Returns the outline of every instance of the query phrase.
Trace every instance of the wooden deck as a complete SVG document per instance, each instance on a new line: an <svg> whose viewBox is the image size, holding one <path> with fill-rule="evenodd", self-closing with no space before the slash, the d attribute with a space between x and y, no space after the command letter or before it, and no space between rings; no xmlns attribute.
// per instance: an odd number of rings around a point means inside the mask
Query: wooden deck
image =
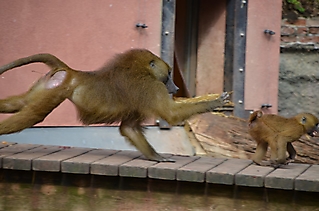
<svg viewBox="0 0 319 211"><path fill-rule="evenodd" d="M31 171L58 172L76 174L84 174L114 176L137 178L148 178L172 181L184 181L188 182L243 186L250 187L264 187L274 189L293 190L300 191L319 192L319 165L296 164L292 163L282 168L275 169L270 167L263 167L255 165L249 160L237 159L229 159L191 156L164 155L176 161L175 163L159 163L147 160L137 151L125 151L71 147L72 148L65 147L30 144L20 144L4 142L0 144L0 168L5 169Z"/></svg>

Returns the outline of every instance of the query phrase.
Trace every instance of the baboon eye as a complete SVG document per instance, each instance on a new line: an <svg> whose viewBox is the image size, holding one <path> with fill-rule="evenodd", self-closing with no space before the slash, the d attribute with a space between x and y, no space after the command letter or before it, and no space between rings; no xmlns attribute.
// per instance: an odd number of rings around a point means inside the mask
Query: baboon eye
<svg viewBox="0 0 319 211"><path fill-rule="evenodd" d="M155 61L153 59L149 64L151 68L155 68Z"/></svg>
<svg viewBox="0 0 319 211"><path fill-rule="evenodd" d="M302 117L301 121L303 125L304 124L306 123L306 117Z"/></svg>

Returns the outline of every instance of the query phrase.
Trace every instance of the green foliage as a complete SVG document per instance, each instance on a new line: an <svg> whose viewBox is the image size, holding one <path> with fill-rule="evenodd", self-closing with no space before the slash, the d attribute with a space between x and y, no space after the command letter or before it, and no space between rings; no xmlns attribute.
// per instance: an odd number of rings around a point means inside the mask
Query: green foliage
<svg viewBox="0 0 319 211"><path fill-rule="evenodd" d="M305 10L302 5L300 1L298 0L287 0L288 3L293 4L295 9L302 13L306 11Z"/></svg>

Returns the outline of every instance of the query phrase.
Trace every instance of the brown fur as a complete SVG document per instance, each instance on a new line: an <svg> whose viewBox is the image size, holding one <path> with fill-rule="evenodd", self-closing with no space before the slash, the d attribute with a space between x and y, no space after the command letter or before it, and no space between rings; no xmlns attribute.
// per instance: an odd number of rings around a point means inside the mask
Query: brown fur
<svg viewBox="0 0 319 211"><path fill-rule="evenodd" d="M141 122L150 117L159 117L171 124L176 124L195 114L211 111L215 108L221 107L227 102L228 94L224 94L218 98L203 101L206 97L199 98L191 102L175 102L167 95L178 90L170 78L170 67L162 60L147 50L139 49L134 49L118 55L105 66L96 71L88 72L74 70L51 54L39 54L17 60L7 65L0 67L0 75L10 69L31 63L41 62L46 64L52 69L34 85L29 91L24 94L0 100L0 113L16 113L0 123L0 135L17 132L41 122L53 109L67 98L74 103L78 111L79 119L85 124L121 122L120 131L127 139L149 159L159 161L167 161L150 146L143 134Z"/></svg>
<svg viewBox="0 0 319 211"><path fill-rule="evenodd" d="M307 113L301 113L293 117L289 118L285 118L277 115L269 114L264 114L259 110L252 113L248 121L249 123L249 133L252 137L257 143L256 151L253 157L253 161L258 164L262 166L262 160L266 154L268 146L269 145L271 149L271 166L277 166L281 164L286 164L290 162L295 159L296 152L291 142L298 140L303 134L315 135L318 128L318 119L314 115ZM286 153L288 150L289 158L286 157Z"/></svg>

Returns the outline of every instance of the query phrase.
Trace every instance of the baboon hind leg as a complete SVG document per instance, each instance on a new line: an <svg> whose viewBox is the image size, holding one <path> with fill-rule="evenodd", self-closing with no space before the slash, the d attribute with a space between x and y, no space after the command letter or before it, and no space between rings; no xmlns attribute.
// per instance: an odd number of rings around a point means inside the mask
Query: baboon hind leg
<svg viewBox="0 0 319 211"><path fill-rule="evenodd" d="M65 87L62 86L66 76L66 71L59 71L51 76L48 74L38 80L35 84L29 91L24 94L16 96L9 97L5 99L0 100L0 113L16 113L11 116L0 123L0 134L7 134L17 132L34 125L44 120L47 115L62 102L65 100L69 93L65 91Z"/></svg>
<svg viewBox="0 0 319 211"><path fill-rule="evenodd" d="M287 150L289 155L287 159L288 164L289 162L293 162L295 159L297 153L296 152L296 151L293 146L291 142L288 142L287 145Z"/></svg>
<svg viewBox="0 0 319 211"><path fill-rule="evenodd" d="M26 104L26 97L27 93L15 96L12 96L5 99L0 99L0 113L14 113L20 111Z"/></svg>
<svg viewBox="0 0 319 211"><path fill-rule="evenodd" d="M21 131L23 129L31 127L36 124L43 121L46 116L56 107L62 102L64 101L65 97L61 96L53 96L50 90L43 90L37 92L37 96L35 98L31 93L27 93L22 100L25 103L15 103L19 100L13 98L8 101L0 101L3 105L7 103L15 104L12 108L11 113L14 109L16 113L1 122L0 123L0 135L4 134L8 134ZM10 108L7 108L6 111L9 112Z"/></svg>

